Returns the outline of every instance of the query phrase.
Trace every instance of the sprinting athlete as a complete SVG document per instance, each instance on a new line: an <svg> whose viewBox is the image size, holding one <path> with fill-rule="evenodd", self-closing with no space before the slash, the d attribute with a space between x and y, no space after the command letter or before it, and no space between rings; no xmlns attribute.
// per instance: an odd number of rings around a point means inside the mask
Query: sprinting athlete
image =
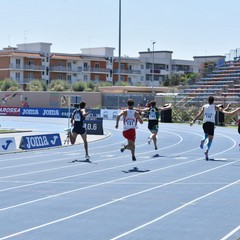
<svg viewBox="0 0 240 240"><path fill-rule="evenodd" d="M150 144L152 140L153 141L155 150L157 150L157 135L158 131L159 123L160 112L163 111L168 110L171 108L171 104L166 104L168 105L158 108L156 106L156 102L157 101L153 100L150 102L150 106L149 108L145 108L143 111L147 112L148 124L148 128L151 133L149 137L148 138L148 144Z"/></svg>
<svg viewBox="0 0 240 240"><path fill-rule="evenodd" d="M116 119L116 123L115 128L117 129L119 126L119 121L122 116L123 118L123 131L122 133L125 139L126 138L128 140L128 144L127 145L123 145L121 149L119 150L123 153L125 149L127 149L131 151L132 159L134 161L136 161L135 153L135 149L136 131L138 121L141 125L143 122L143 121L139 113L135 108L134 110L134 101L133 99L129 99L127 103L128 105L128 109L123 110L117 115Z"/></svg>
<svg viewBox="0 0 240 240"><path fill-rule="evenodd" d="M208 99L208 104L203 105L203 106L200 111L196 116L193 121L190 122L190 126L192 126L198 118L203 112L203 124L204 136L200 143L200 148L203 149L204 147L205 140L208 139L207 147L204 153L205 155L205 159L208 160L209 160L208 154L211 147L214 135L215 123L215 118L216 112L217 110L222 111L222 106L216 106L214 103L214 98L213 96L209 96Z"/></svg>
<svg viewBox="0 0 240 240"><path fill-rule="evenodd" d="M233 115L236 114L237 116L238 133L240 134L240 107L237 108L232 110L233 111L226 111L230 106L230 104L228 104L228 105L225 109L224 108L222 112L225 114L229 115Z"/></svg>
<svg viewBox="0 0 240 240"><path fill-rule="evenodd" d="M86 103L82 101L79 105L79 108L74 110L72 114L72 116L70 122L73 127L73 128L69 135L71 144L75 144L77 136L80 135L81 135L82 138L84 143L85 153L85 159L89 161L90 157L88 153L88 146L86 130L84 120L85 122L85 117L91 112L86 112L85 109Z"/></svg>

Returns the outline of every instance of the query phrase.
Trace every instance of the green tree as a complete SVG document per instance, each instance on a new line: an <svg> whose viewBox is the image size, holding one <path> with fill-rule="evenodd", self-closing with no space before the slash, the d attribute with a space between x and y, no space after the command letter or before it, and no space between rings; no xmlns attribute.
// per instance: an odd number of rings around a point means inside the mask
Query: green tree
<svg viewBox="0 0 240 240"><path fill-rule="evenodd" d="M76 81L78 82L74 82L72 85L72 87L73 91L77 92L81 92L85 90L86 86L86 83L81 81Z"/></svg>
<svg viewBox="0 0 240 240"><path fill-rule="evenodd" d="M1 86L1 90L4 91L15 91L19 89L19 86L17 82L13 80L9 79L5 79L2 83Z"/></svg>
<svg viewBox="0 0 240 240"><path fill-rule="evenodd" d="M70 85L64 80L52 80L49 85L49 91L66 91L70 90Z"/></svg>
<svg viewBox="0 0 240 240"><path fill-rule="evenodd" d="M45 91L47 90L47 86L45 82L41 80L36 79L36 80L31 81L29 85L28 86L27 90L32 91Z"/></svg>
<svg viewBox="0 0 240 240"><path fill-rule="evenodd" d="M91 81L89 82L87 82L87 88L91 89L93 91L95 87L95 84Z"/></svg>

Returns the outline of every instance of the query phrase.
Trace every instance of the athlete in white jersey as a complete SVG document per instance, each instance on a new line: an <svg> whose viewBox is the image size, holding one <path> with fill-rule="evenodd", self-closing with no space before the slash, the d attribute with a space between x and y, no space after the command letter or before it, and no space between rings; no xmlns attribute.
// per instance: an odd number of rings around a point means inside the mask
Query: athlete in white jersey
<svg viewBox="0 0 240 240"><path fill-rule="evenodd" d="M238 133L240 134L240 107L237 108L230 111L226 111L230 106L230 104L228 104L228 105L223 111L223 113L228 115L232 115L236 114L237 116ZM240 143L239 145L239 150L240 148Z"/></svg>
<svg viewBox="0 0 240 240"><path fill-rule="evenodd" d="M203 107L204 110L203 123L208 122L216 123L215 122L216 108L215 104L205 104Z"/></svg>
<svg viewBox="0 0 240 240"><path fill-rule="evenodd" d="M127 112L125 118L123 120L123 124L124 130L132 129L136 129L137 127L137 118L135 116L136 110L132 109L129 109L125 111Z"/></svg>
<svg viewBox="0 0 240 240"><path fill-rule="evenodd" d="M222 106L217 106L214 104L214 98L213 96L209 96L208 100L208 104L206 104L202 107L200 111L194 119L195 120L191 121L190 125L191 127L202 113L204 113L203 120L203 128L205 135L201 141L200 146L201 149L203 149L204 145L206 139L208 139L207 147L204 153L205 153L205 159L208 160L208 155L213 139L214 135L215 121L216 110L221 111L222 111Z"/></svg>
<svg viewBox="0 0 240 240"><path fill-rule="evenodd" d="M130 99L128 101L128 109L123 110L117 115L116 122L116 129L117 129L119 125L119 121L122 116L123 118L123 131L122 133L124 137L128 140L128 144L123 146L121 149L121 153L122 152L126 149L130 150L132 155L132 160L135 161L136 161L135 152L135 145L136 133L137 123L138 121L141 125L143 122L143 121L138 111L137 111L133 108L134 106L134 100Z"/></svg>

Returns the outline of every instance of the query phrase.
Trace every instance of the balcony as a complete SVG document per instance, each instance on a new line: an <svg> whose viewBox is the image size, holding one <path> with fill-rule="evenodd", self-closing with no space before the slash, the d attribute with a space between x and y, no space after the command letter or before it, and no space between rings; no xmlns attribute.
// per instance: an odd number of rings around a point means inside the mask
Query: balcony
<svg viewBox="0 0 240 240"><path fill-rule="evenodd" d="M81 67L77 67L71 68L73 67L58 66L50 66L50 71L53 72L58 72L71 73L69 72L74 73L78 73L82 72L82 68Z"/></svg>
<svg viewBox="0 0 240 240"><path fill-rule="evenodd" d="M112 69L106 68L95 68L87 67L83 67L83 72L94 73L102 73L109 74L111 70Z"/></svg>
<svg viewBox="0 0 240 240"><path fill-rule="evenodd" d="M38 71L43 71L45 70L45 66L39 65L26 65L14 64L10 64L9 67L12 70L23 70Z"/></svg>
<svg viewBox="0 0 240 240"><path fill-rule="evenodd" d="M156 74L157 75L163 73L161 72L166 70L164 69L153 69L155 70L151 69L146 69L145 72L145 74L153 74L154 72L154 76Z"/></svg>
<svg viewBox="0 0 240 240"><path fill-rule="evenodd" d="M24 65L24 70L39 71L44 71L45 70L45 66L37 65Z"/></svg>
<svg viewBox="0 0 240 240"><path fill-rule="evenodd" d="M121 69L121 74L125 74L129 75L133 74L131 75L137 75L141 74L141 70L135 70L125 69ZM113 72L115 74L117 74L119 72L118 69L114 69Z"/></svg>

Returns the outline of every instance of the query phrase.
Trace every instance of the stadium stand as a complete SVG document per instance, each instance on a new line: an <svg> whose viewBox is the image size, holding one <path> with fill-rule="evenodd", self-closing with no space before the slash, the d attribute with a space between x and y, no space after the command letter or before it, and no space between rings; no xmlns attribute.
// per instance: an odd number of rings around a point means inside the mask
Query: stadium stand
<svg viewBox="0 0 240 240"><path fill-rule="evenodd" d="M177 99L174 100L177 102L181 102L182 106L188 105L192 105L201 104L205 101L207 96L212 95L217 99L215 100L216 104L221 103L227 104L229 103L239 105L240 89L240 61L238 60L234 61L225 62L221 65L217 65L213 68L211 72L207 73L205 76L198 80L192 85L185 89L180 93L178 94Z"/></svg>

